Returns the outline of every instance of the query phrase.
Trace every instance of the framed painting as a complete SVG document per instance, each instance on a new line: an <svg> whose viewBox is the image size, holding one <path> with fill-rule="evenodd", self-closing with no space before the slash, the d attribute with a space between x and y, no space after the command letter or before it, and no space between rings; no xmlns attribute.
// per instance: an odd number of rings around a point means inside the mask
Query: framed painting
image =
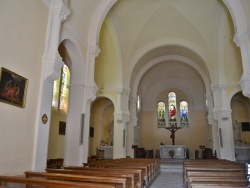
<svg viewBox="0 0 250 188"><path fill-rule="evenodd" d="M65 135L66 129L66 122L60 121L59 122L59 135Z"/></svg>
<svg viewBox="0 0 250 188"><path fill-rule="evenodd" d="M26 96L28 81L27 79L11 71L4 68L1 69L0 84L0 101L3 102L17 106L23 108L25 107L26 97Z"/></svg>

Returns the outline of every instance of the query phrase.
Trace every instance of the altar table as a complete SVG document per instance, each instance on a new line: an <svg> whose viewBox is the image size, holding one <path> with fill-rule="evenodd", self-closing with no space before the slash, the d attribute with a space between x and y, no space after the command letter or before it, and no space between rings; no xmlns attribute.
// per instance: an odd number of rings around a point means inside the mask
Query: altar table
<svg viewBox="0 0 250 188"><path fill-rule="evenodd" d="M186 158L186 147L183 145L161 145L160 148L160 158L171 158L170 154L169 156L169 151L172 150L174 151L174 155L173 158L176 159L182 159Z"/></svg>

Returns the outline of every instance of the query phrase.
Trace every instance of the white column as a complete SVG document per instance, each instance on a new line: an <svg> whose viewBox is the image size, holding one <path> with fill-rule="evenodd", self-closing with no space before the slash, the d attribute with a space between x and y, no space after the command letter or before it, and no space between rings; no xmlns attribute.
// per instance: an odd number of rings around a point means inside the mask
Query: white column
<svg viewBox="0 0 250 188"><path fill-rule="evenodd" d="M83 110L84 102L83 104L84 89L85 89L83 84L75 84L73 83L68 86L70 95L69 102L69 107L67 115L67 122L65 139L64 160L64 164L67 165L81 165L82 163L82 156L81 156L83 148L81 142L80 144L81 136L81 127L83 122L82 121Z"/></svg>
<svg viewBox="0 0 250 188"><path fill-rule="evenodd" d="M127 151L127 156L130 156L132 159L134 156L134 148L133 150L132 145L135 145L135 134L134 130L136 125L137 127L137 120L138 122L137 115L137 97L131 97L130 102L130 113L131 119L128 123L127 130L128 130L127 132L128 136L127 145L126 153Z"/></svg>
<svg viewBox="0 0 250 188"><path fill-rule="evenodd" d="M210 128L212 129L211 131L211 135L209 135L209 137L210 139L208 140L209 144L212 144L213 152L216 150L218 157L219 155L219 151L220 151L219 147L219 143L218 132L218 126L217 121L214 120L213 115L213 107L214 109L213 102L212 93L209 91L206 96L207 100L208 110L208 117L207 115L208 126L212 126L208 128ZM210 134L210 131L209 132Z"/></svg>
<svg viewBox="0 0 250 188"><path fill-rule="evenodd" d="M36 132L35 137L36 140L34 152L34 158L33 169L37 171L42 171L46 168L48 147L49 131L51 112L52 93L54 80L58 79L60 75L60 71L63 64L62 60L58 52L59 37L60 33L61 22L66 19L66 18L70 13L69 9L65 5L62 0L52 0L49 9L50 9L49 14L49 18L47 28L45 48L44 56L42 60L42 65L43 63L42 69L41 90L39 100L40 111L38 112L38 116L36 122L37 127L36 128Z"/></svg>
<svg viewBox="0 0 250 188"><path fill-rule="evenodd" d="M129 89L124 88L120 88L119 90L118 88L118 97L116 110L114 113L114 149L113 158L122 158L126 157L126 153L127 137L127 123L129 120L130 116L128 110L128 103Z"/></svg>
<svg viewBox="0 0 250 188"><path fill-rule="evenodd" d="M242 92L246 97L250 98L250 51L249 38L247 34L248 33L236 33L234 39L234 41L239 48L240 46L242 60L243 70L243 74L240 81L240 84L242 88Z"/></svg>
<svg viewBox="0 0 250 188"><path fill-rule="evenodd" d="M233 132L231 114L231 110L229 107L230 105L227 99L226 92L226 85L222 84L220 84L213 86L214 102L215 105L213 115L214 115L214 119L217 120L218 128L217 133L219 141L219 158L224 159L232 160L233 161L235 160L234 145Z"/></svg>

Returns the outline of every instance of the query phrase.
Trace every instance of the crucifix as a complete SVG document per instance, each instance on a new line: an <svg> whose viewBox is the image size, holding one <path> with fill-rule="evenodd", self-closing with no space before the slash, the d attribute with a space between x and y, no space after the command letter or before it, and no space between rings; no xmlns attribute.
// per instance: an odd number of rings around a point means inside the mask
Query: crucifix
<svg viewBox="0 0 250 188"><path fill-rule="evenodd" d="M181 128L179 127L166 127L166 130L167 128L170 132L171 130L171 134L170 138L172 138L172 144L175 145L175 132L179 129Z"/></svg>

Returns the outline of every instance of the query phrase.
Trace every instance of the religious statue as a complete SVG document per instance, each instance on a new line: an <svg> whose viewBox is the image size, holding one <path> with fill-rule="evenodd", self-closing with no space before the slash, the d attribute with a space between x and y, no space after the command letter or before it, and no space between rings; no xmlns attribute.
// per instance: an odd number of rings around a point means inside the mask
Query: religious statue
<svg viewBox="0 0 250 188"><path fill-rule="evenodd" d="M166 130L167 128L170 132L171 130L171 136L170 137L172 140L172 144L175 145L175 132L179 129L181 128L179 127L166 127Z"/></svg>
<svg viewBox="0 0 250 188"><path fill-rule="evenodd" d="M240 129L240 121L239 123L236 119L235 122L233 126L234 126L234 136L236 141L240 140L239 139Z"/></svg>

